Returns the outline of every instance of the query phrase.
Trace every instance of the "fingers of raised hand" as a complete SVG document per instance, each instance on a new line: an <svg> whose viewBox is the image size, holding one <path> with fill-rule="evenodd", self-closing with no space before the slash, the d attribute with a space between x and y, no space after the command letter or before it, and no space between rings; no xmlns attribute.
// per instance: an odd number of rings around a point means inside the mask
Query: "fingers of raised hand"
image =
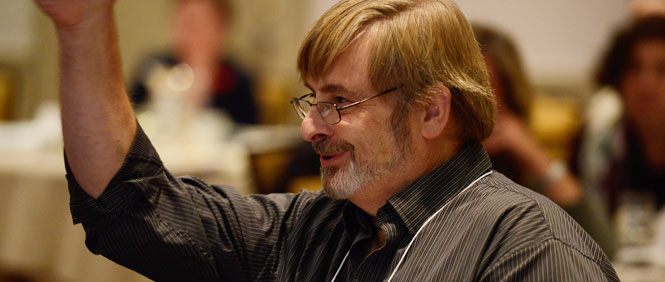
<svg viewBox="0 0 665 282"><path fill-rule="evenodd" d="M97 13L105 13L111 10L115 1L116 0L34 0L35 2L45 14L51 18L57 27L70 27L81 23L87 18L93 17Z"/></svg>

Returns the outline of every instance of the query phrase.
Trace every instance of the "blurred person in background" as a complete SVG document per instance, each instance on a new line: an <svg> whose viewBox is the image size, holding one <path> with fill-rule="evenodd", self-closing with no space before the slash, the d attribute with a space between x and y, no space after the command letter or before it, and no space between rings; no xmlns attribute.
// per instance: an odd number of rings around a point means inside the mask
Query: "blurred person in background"
<svg viewBox="0 0 665 282"><path fill-rule="evenodd" d="M195 111L202 108L211 108L223 111L236 123L249 124L257 124L257 108L253 94L254 85L252 77L235 63L222 56L228 34L231 17L231 8L228 0L174 0L172 37L173 41L173 52L166 54L148 57L140 66L129 93L132 98L132 102L138 105L142 105L154 99L158 99L154 89L159 87L151 87L151 76L155 70L161 67L171 68L176 67L181 72L180 77L190 81L185 82L187 89L180 95L185 95L184 104ZM163 80L156 83L168 83Z"/></svg>
<svg viewBox="0 0 665 282"><path fill-rule="evenodd" d="M610 258L614 252L614 244L607 212L595 191L586 191L566 168L564 161L555 159L537 140L530 129L530 115L533 108L533 100L536 94L526 74L517 48L512 40L503 33L484 25L474 24L473 29L488 68L493 93L496 97L497 105L496 123L492 133L483 143L490 156L495 169L505 174L518 183L547 196L567 211L601 246Z"/></svg>
<svg viewBox="0 0 665 282"><path fill-rule="evenodd" d="M661 16L646 16L638 18L626 27L617 32L603 57L595 78L597 85L603 88L590 100L586 126L581 135L576 154L576 170L584 184L593 189L602 192L615 219L621 220L620 211L632 206L651 213L662 209L665 204L665 137L665 19ZM634 240L647 240L645 236L633 234ZM648 221L644 221L642 228L647 229ZM622 222L614 222L621 226Z"/></svg>

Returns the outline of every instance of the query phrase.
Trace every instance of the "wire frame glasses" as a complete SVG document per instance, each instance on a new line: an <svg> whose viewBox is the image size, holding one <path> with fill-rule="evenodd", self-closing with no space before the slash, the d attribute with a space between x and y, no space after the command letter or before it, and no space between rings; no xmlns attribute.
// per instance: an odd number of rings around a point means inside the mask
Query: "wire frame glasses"
<svg viewBox="0 0 665 282"><path fill-rule="evenodd" d="M315 96L314 93L310 93L297 98L293 98L291 102L297 114L301 119L305 118L313 106L316 106L318 112L324 121L331 125L339 123L341 120L341 116L340 111L368 101L379 96L390 93L398 89L400 87L394 87L376 95L350 104L342 107L340 107L336 104L331 102L318 102L314 103Z"/></svg>

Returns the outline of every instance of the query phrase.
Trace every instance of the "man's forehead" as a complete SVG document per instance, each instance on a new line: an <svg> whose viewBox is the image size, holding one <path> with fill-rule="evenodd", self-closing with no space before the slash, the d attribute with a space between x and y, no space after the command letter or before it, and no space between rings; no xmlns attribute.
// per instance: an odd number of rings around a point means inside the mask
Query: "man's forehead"
<svg viewBox="0 0 665 282"><path fill-rule="evenodd" d="M309 88L314 92L318 92L335 94L360 95L364 92L371 92L372 88L368 75L368 52L366 44L353 44L336 57L329 68L326 73L317 77L308 76L305 80L305 86Z"/></svg>

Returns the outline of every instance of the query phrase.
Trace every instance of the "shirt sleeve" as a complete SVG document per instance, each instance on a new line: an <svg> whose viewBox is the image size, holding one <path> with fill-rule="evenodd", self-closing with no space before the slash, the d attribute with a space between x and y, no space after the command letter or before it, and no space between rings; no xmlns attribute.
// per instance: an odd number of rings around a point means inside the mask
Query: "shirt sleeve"
<svg viewBox="0 0 665 282"><path fill-rule="evenodd" d="M603 205L600 195L595 191L584 188L583 198L576 204L565 208L566 212L581 225L598 244L609 258L613 258L616 251L616 243L609 216L607 209Z"/></svg>
<svg viewBox="0 0 665 282"><path fill-rule="evenodd" d="M74 223L82 223L86 233L86 245L91 252L102 255L157 281L268 281L273 280L286 237L301 211L318 193L255 195L244 197L230 186L211 186L193 177L173 177L165 168L147 137L139 127L134 141L122 166L98 199L91 198L79 185L66 164L70 195L70 207Z"/></svg>
<svg viewBox="0 0 665 282"><path fill-rule="evenodd" d="M582 228L563 210L551 201L536 193L525 189L522 196L528 199L514 203L501 212L501 218L495 230L493 240L499 242L496 249L489 249L488 257L489 263L481 269L477 280L482 281L618 281L616 274L609 260L600 248Z"/></svg>
<svg viewBox="0 0 665 282"><path fill-rule="evenodd" d="M483 274L480 281L618 281L615 274L610 276L608 273L614 273L611 266L608 261L596 260L592 257L586 256L571 246L562 241L555 239L550 239L539 244L520 249L501 258L486 271Z"/></svg>

